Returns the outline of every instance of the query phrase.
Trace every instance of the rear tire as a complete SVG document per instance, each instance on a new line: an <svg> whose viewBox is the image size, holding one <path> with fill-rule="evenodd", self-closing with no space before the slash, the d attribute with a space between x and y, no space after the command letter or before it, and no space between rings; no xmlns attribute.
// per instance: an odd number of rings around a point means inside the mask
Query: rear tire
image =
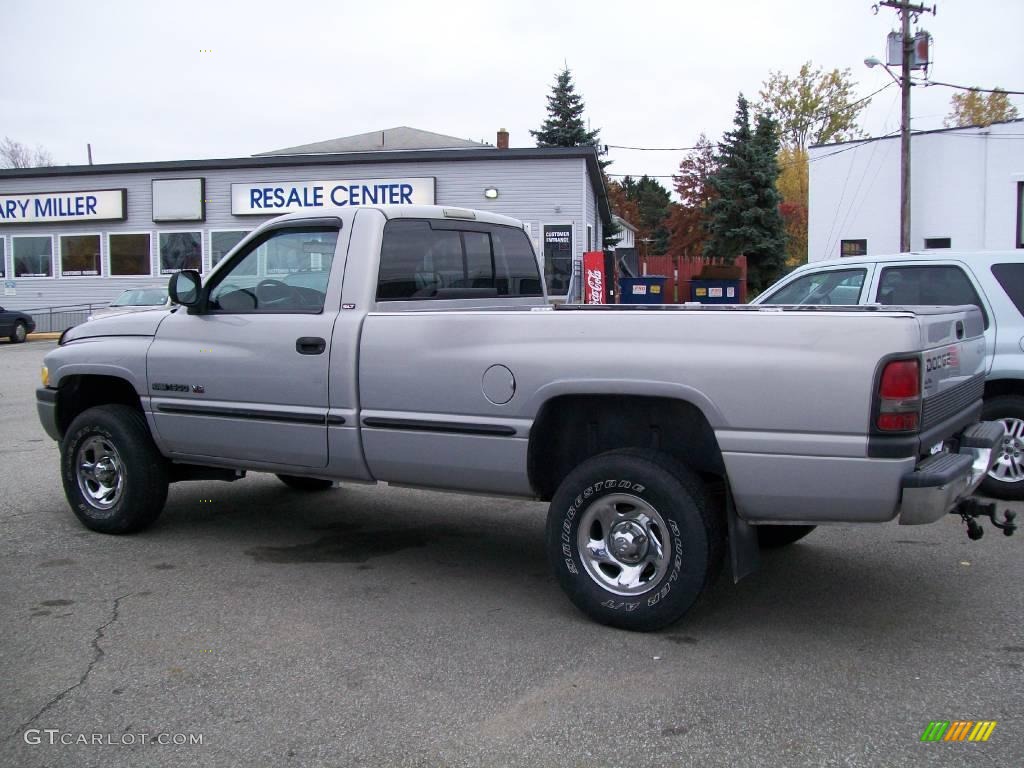
<svg viewBox="0 0 1024 768"><path fill-rule="evenodd" d="M11 335L9 338L12 343L22 343L26 341L27 337L27 327L24 321L18 320L15 324Z"/></svg>
<svg viewBox="0 0 1024 768"><path fill-rule="evenodd" d="M815 529L815 525L759 525L754 526L757 532L759 545L763 549L773 549L787 546L805 537Z"/></svg>
<svg viewBox="0 0 1024 768"><path fill-rule="evenodd" d="M277 476L279 480L292 489L307 492L317 492L329 490L334 485L332 481L323 479L279 474Z"/></svg>
<svg viewBox="0 0 1024 768"><path fill-rule="evenodd" d="M118 404L93 407L78 415L72 422L61 443L61 475L66 497L77 518L89 529L107 534L124 534L139 531L151 525L161 513L166 501L169 480L167 463L153 443L143 414L133 407Z"/></svg>
<svg viewBox="0 0 1024 768"><path fill-rule="evenodd" d="M595 621L620 628L641 631L657 630L680 620L710 584L718 570L725 540L722 517L713 510L701 480L691 471L665 454L653 450L625 449L601 454L583 462L564 479L552 499L547 520L547 551L557 579L571 601Z"/></svg>
<svg viewBox="0 0 1024 768"><path fill-rule="evenodd" d="M979 488L981 494L1005 500L1024 500L1024 397L1010 394L993 397L984 401L982 419L988 421L999 421L1003 423L1006 434L1003 443L994 449L998 454L996 464L983 481Z"/></svg>

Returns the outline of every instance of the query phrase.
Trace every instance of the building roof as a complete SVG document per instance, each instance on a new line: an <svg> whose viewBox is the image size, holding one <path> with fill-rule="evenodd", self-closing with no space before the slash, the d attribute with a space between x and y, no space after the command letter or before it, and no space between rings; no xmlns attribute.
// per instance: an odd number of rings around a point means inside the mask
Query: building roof
<svg viewBox="0 0 1024 768"><path fill-rule="evenodd" d="M624 228L633 231L634 233L638 232L638 228L623 218L617 215L613 214L612 217L615 223Z"/></svg>
<svg viewBox="0 0 1024 768"><path fill-rule="evenodd" d="M596 146L496 149L483 152L478 149L455 149L408 151L353 152L340 154L322 154L259 156L236 158L146 162L67 166L50 166L30 168L0 169L0 182L9 178L33 178L91 176L125 173L191 172L217 170L316 166L416 162L457 161L503 161L563 158L580 158L585 160L588 175L598 200L598 210L605 227L611 222L611 213Z"/></svg>
<svg viewBox="0 0 1024 768"><path fill-rule="evenodd" d="M258 156L366 152L397 150L474 149L494 148L488 144L450 136L405 126L392 128L332 139L286 148L259 153L254 156Z"/></svg>
<svg viewBox="0 0 1024 768"><path fill-rule="evenodd" d="M927 135L963 131L972 131L977 132L994 127L1015 124L1024 122L1024 118L1016 118L1011 120L994 122L988 125L958 126L926 130L911 130L911 136ZM891 139L896 140L901 139L898 132L890 135L852 139L843 141L811 145L807 149L817 149L850 144L863 144Z"/></svg>

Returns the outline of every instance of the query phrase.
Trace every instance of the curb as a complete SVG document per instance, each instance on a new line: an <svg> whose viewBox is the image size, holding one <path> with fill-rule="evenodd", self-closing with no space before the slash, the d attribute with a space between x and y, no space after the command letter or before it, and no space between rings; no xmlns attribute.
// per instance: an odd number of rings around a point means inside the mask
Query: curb
<svg viewBox="0 0 1024 768"><path fill-rule="evenodd" d="M61 333L59 332L41 332L35 333L36 332L28 334L27 341L36 341L59 340Z"/></svg>

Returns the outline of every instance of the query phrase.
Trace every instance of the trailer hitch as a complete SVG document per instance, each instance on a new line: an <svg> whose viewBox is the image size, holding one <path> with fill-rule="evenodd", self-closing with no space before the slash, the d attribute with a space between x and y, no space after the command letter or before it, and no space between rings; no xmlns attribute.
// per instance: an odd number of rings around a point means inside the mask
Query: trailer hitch
<svg viewBox="0 0 1024 768"><path fill-rule="evenodd" d="M980 540L983 536L984 530L976 518L983 517L988 517L994 526L1002 530L1005 536L1012 536L1017 529L1017 524L1015 523L1016 513L1012 511L1005 511L1000 521L995 502L983 503L973 497L962 500L951 513L959 515L967 527L967 535L972 540Z"/></svg>

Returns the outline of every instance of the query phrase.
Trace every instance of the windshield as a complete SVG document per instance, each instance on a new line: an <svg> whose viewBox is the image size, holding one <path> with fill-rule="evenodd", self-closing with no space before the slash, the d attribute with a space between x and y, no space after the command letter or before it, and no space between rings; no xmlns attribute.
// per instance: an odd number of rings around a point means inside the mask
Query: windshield
<svg viewBox="0 0 1024 768"><path fill-rule="evenodd" d="M116 307L129 306L158 306L164 304L167 300L167 293L166 289L160 288L153 288L151 289L133 289L127 290L120 295L111 305Z"/></svg>

